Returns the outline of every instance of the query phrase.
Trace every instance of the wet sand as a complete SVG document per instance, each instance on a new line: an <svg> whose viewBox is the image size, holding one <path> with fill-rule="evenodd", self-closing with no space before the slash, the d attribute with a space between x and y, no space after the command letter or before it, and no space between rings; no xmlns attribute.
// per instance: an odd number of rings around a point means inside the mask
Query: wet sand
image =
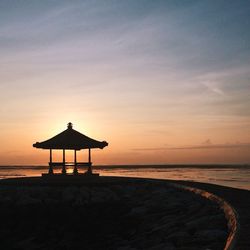
<svg viewBox="0 0 250 250"><path fill-rule="evenodd" d="M139 232L132 232L132 237L130 234L130 225L125 225L123 220L119 222L125 227L129 228L123 230L124 239L116 239L116 247L112 248L110 244L108 249L139 249L162 249L163 246L169 246L165 249L203 249L203 244L211 249L224 249L218 242L223 240L223 232L225 226L217 210L209 205L206 201L190 197L186 200L187 195L177 194L182 198L175 200L172 196L172 200L169 205L170 198L174 190L162 190L161 185L165 183L176 183L193 187L209 191L225 199L235 208L239 215L241 229L238 241L237 249L248 249L249 224L250 218L249 213L250 191L209 184L183 181L150 180L137 178L107 177L85 179L84 184L91 190L93 199L100 206L108 211L110 206L114 206L114 209L119 210L127 219L130 218L131 226L136 227L135 221L142 223L146 227L140 228ZM38 177L32 178L24 178L6 179L0 181L0 186L29 187L38 187L55 186L62 190L61 186L68 187L72 186L79 187L83 185L81 178L77 179L68 178L66 182L63 178L53 179L46 179ZM134 201L130 204L132 208L127 207L127 212L124 203L120 206L112 200L112 204L98 203L98 199L104 201L108 197L123 197L118 195L117 190L130 190L130 187L134 186L135 182L146 183L149 181L157 189L163 191L160 193L155 190L146 191L148 187L141 189L139 196L135 196L128 192L124 197L131 194ZM213 219L213 217L203 217L212 215L219 216L219 225L217 218L214 222L214 228L208 228L200 222ZM110 188L110 186L121 187L100 196L100 192L92 193L93 189L98 188ZM150 233L157 235L149 241L144 232L148 227L152 229L157 227L159 231L153 231ZM211 246L211 237L217 236L219 241L215 244ZM188 211L189 215L193 215L192 221L187 220L187 214L185 215L187 208L193 208ZM144 205L146 200L149 207L144 208L139 204L138 206L139 198ZM24 248L33 244L31 238L31 242L22 242ZM151 218L151 223L150 220L143 223L139 218ZM184 207L180 200L185 200L189 206ZM164 240L159 238L160 231L164 233ZM171 212L173 208L172 204L176 204L175 213ZM67 249L67 241L65 245L57 249ZM152 210L152 204L161 204L157 206ZM166 217L167 213L173 213L170 218ZM118 212L116 221L122 216ZM163 221L163 217L167 224L163 224L158 221ZM184 222L186 230L181 230ZM171 223L173 230L168 231ZM167 197L167 201L162 200L162 197ZM49 246L42 247L37 249L45 249ZM143 240L146 245L140 245ZM103 218L98 217L101 223ZM153 196L155 200L150 201L149 196L151 200ZM149 192L156 192L157 195L153 194ZM73 196L68 193L68 198ZM67 195L62 196L67 200ZM167 204L163 209L162 211L163 204ZM103 215L108 219L107 214ZM129 216L136 216L131 219ZM30 198L26 202L31 202ZM66 212L61 209L61 213ZM94 249L99 249L89 245ZM26 199L20 199L21 202ZM125 238L127 242L123 242ZM189 239L197 239L195 241ZM112 213L111 210L108 214ZM198 226L202 228L196 228Z"/></svg>

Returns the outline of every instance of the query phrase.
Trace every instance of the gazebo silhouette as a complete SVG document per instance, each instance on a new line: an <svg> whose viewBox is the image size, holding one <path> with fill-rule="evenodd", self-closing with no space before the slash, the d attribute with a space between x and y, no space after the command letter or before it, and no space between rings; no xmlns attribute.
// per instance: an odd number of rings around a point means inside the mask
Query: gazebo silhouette
<svg viewBox="0 0 250 250"><path fill-rule="evenodd" d="M46 149L50 149L49 170L48 175L54 175L54 171L53 167L58 166L62 166L62 174L66 176L67 172L66 167L69 166L74 166L73 174L78 176L78 167L83 166L87 166L88 168L86 174L92 174L91 150L93 148L98 148L102 149L109 144L105 141L101 142L88 137L73 129L73 123L69 122L66 130L51 138L45 141L41 142L37 142L32 146L36 148ZM77 162L77 156L76 152L82 149L88 149L88 162ZM63 150L63 162L53 162L52 155L52 150ZM74 150L74 162L65 162L65 150Z"/></svg>

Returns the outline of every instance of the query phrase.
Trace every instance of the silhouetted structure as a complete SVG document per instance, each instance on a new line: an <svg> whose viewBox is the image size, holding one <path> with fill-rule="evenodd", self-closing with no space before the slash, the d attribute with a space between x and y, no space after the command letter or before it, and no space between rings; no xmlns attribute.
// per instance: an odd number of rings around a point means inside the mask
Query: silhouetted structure
<svg viewBox="0 0 250 250"><path fill-rule="evenodd" d="M70 122L67 129L59 134L45 141L41 142L36 142L33 147L44 149L50 149L49 174L53 175L53 166L62 166L62 174L67 174L66 170L66 166L74 166L73 174L78 175L78 166L88 166L87 174L92 174L91 150L93 148L98 148L102 149L109 144L105 141L101 142L88 137L73 129L72 123ZM88 162L77 162L77 156L76 152L82 149L88 149ZM52 155L52 149L59 150L59 149L63 150L63 162L53 162ZM65 162L65 150L74 150L74 162Z"/></svg>

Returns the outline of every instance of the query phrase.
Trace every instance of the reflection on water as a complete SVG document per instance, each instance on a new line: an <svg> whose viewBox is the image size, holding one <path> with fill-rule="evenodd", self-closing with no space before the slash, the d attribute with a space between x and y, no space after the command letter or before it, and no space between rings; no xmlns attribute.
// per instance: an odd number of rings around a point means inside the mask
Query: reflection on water
<svg viewBox="0 0 250 250"><path fill-rule="evenodd" d="M147 167L144 168L140 166L140 167L115 167L110 168L106 167L99 167L94 170L98 172L104 176L120 176L141 177L150 178L183 180L204 182L211 183L250 190L250 167L242 168L244 167L239 168L235 167L222 168L188 167L181 168L181 167L172 168ZM39 176L43 173L48 172L48 167L26 166L10 167L12 166L0 166L0 178L6 178L28 176ZM67 172L71 173L73 172L73 168L68 168ZM62 169L58 168L55 171L55 173L60 173ZM80 170L81 173L85 170Z"/></svg>
<svg viewBox="0 0 250 250"><path fill-rule="evenodd" d="M144 168L134 169L101 169L99 172L103 175L110 176L114 175L119 176L142 177L150 178L165 179L170 179L183 180L204 182L211 183L250 190L250 168L243 169L239 169L225 168L221 169L201 168L189 168L174 168L166 169L148 168L142 169Z"/></svg>

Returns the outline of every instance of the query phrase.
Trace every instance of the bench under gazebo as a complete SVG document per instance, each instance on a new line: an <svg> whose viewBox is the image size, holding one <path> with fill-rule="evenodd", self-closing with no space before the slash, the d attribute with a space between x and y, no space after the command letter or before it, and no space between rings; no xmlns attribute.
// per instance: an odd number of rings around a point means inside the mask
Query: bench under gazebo
<svg viewBox="0 0 250 250"><path fill-rule="evenodd" d="M36 148L47 149L50 151L49 166L49 171L47 175L54 175L54 167L62 166L62 175L67 175L67 167L69 166L74 167L73 172L74 175L78 175L78 167L83 167L83 166L87 167L87 171L83 174L92 174L91 150L91 149L96 148L102 149L109 144L105 141L98 141L84 135L77 131L73 129L72 123L70 121L66 130L55 136L45 141L41 142L37 142L32 146ZM77 152L83 149L88 149L88 162L77 162ZM62 150L63 153L62 162L53 162L53 150ZM74 150L74 162L66 162L65 157L65 150Z"/></svg>

